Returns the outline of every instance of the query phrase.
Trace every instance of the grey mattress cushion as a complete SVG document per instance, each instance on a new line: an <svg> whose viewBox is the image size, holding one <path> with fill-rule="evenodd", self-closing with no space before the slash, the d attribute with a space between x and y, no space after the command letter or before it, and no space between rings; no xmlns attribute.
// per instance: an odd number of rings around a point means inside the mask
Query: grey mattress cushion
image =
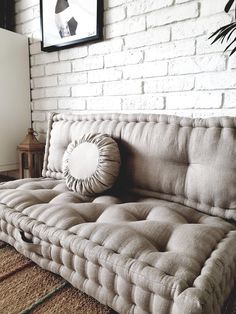
<svg viewBox="0 0 236 314"><path fill-rule="evenodd" d="M121 313L154 313L163 314L170 313L187 314L191 313L212 314L219 313L234 284L236 276L236 226L217 217L213 217L182 205L167 201L130 195L130 202L124 203L124 199L105 195L94 198L90 203L83 203L78 193L69 191L64 180L47 179L26 179L6 183L0 186L0 239L14 245L16 249L33 260L42 267L59 274L78 288Z"/></svg>
<svg viewBox="0 0 236 314"><path fill-rule="evenodd" d="M220 118L198 119L183 118L163 115L134 115L116 114L82 115L60 115L52 115L49 124L43 176L59 179L63 178L62 167L63 155L69 143L80 138L87 133L106 133L112 136L118 143L123 156L122 165L123 180L120 185L124 189L135 192L141 195L159 198L183 204L207 213L230 219L236 220L236 125L235 118L225 117Z"/></svg>

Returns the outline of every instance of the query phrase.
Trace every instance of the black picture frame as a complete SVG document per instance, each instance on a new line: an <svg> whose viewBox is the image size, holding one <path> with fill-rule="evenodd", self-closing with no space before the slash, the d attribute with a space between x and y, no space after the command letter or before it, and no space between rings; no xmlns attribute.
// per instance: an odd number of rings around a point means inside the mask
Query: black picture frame
<svg viewBox="0 0 236 314"><path fill-rule="evenodd" d="M98 41L103 38L103 0L40 0L40 17L42 36L41 47L42 51L50 52L73 47L84 43Z"/></svg>
<svg viewBox="0 0 236 314"><path fill-rule="evenodd" d="M0 28L2 28L12 31L16 30L15 29L15 1L13 0L0 0Z"/></svg>

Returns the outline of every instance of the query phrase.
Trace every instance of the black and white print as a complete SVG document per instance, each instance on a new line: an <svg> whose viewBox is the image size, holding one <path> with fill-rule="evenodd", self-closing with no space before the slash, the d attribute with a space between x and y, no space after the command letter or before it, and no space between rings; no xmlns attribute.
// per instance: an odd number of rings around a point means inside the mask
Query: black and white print
<svg viewBox="0 0 236 314"><path fill-rule="evenodd" d="M102 30L102 1L98 0L49 0L41 0L41 14L42 36L42 50L51 51L84 42L101 38Z"/></svg>

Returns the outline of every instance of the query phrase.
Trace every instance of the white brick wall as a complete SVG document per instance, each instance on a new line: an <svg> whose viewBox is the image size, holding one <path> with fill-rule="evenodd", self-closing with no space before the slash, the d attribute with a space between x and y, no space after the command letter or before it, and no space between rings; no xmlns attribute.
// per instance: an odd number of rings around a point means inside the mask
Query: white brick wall
<svg viewBox="0 0 236 314"><path fill-rule="evenodd" d="M63 112L68 111L150 111L192 116L236 115L236 56L229 58L228 53L223 54L224 46L218 44L211 46L208 38L211 33L219 27L232 21L232 17L222 11L227 0L104 0L104 40L99 42L86 44L73 48L50 53L41 52L40 37L39 0L16 0L16 15L17 31L30 37L32 104L32 119L36 130L41 133L45 132L47 124L46 122L49 111Z"/></svg>

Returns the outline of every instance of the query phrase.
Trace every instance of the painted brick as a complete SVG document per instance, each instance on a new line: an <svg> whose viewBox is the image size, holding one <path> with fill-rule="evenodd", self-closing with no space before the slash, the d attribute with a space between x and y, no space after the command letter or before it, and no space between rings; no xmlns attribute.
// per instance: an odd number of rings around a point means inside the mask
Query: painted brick
<svg viewBox="0 0 236 314"><path fill-rule="evenodd" d="M209 93L197 92L193 92L189 93L176 93L171 95L167 95L166 98L166 109L203 109L216 108L220 108L222 103L222 94L218 92Z"/></svg>
<svg viewBox="0 0 236 314"><path fill-rule="evenodd" d="M191 77L183 76L179 77L175 76L177 77L163 77L155 79L153 79L145 81L144 85L144 89L145 93L153 93L166 92L185 91L192 90L194 87L194 77L189 76Z"/></svg>
<svg viewBox="0 0 236 314"><path fill-rule="evenodd" d="M184 3L192 1L193 0L175 0L175 3L178 4Z"/></svg>
<svg viewBox="0 0 236 314"><path fill-rule="evenodd" d="M236 91L234 90L226 90L225 92L224 99L224 103L223 107L226 108L235 108L236 106L235 107L236 101Z"/></svg>
<svg viewBox="0 0 236 314"><path fill-rule="evenodd" d="M58 108L61 109L66 110L64 109L77 110L85 110L86 108L86 103L85 99L77 98L62 98L64 99L59 99L58 104Z"/></svg>
<svg viewBox="0 0 236 314"><path fill-rule="evenodd" d="M38 112L36 111L32 113L32 121L45 121L46 117L45 113L43 112Z"/></svg>
<svg viewBox="0 0 236 314"><path fill-rule="evenodd" d="M125 19L126 15L126 11L124 7L117 7L109 10L104 13L104 25L114 23Z"/></svg>
<svg viewBox="0 0 236 314"><path fill-rule="evenodd" d="M127 96L123 98L123 102L122 109L125 110L148 110L163 109L164 107L164 97L159 96L154 94L154 95L149 94L147 95Z"/></svg>
<svg viewBox="0 0 236 314"><path fill-rule="evenodd" d="M39 12L39 0L18 0L16 4L16 30L30 37L32 97L32 110L34 114L34 125L44 138L47 125L48 112L52 110L78 112L82 110L92 111L101 110L107 111L134 110L194 116L225 115L236 115L235 94L236 87L235 72L236 66L235 57L228 58L228 53L223 53L225 46L220 44L210 45L208 38L216 29L231 22L233 11L229 14L223 13L223 4L218 1L196 0L104 0L105 12L104 40L94 43L88 43L56 52L46 53L41 52L40 42L41 36Z"/></svg>
<svg viewBox="0 0 236 314"><path fill-rule="evenodd" d="M38 30L39 28L40 30L40 19L38 18L36 19L34 19L29 21L22 24L19 24L19 29L22 34L32 34L33 32Z"/></svg>
<svg viewBox="0 0 236 314"><path fill-rule="evenodd" d="M108 25L105 29L105 37L108 38L113 38L115 37L124 35L138 32L143 31L146 29L146 25L145 16L140 16L136 17L130 18L120 22Z"/></svg>
<svg viewBox="0 0 236 314"><path fill-rule="evenodd" d="M63 61L68 60L70 60L82 58L86 57L88 54L88 48L85 46L81 46L73 48L70 49L66 49L59 52L59 59Z"/></svg>
<svg viewBox="0 0 236 314"><path fill-rule="evenodd" d="M39 42L32 43L30 46L30 54L32 55L36 54L41 53L41 42L37 41Z"/></svg>
<svg viewBox="0 0 236 314"><path fill-rule="evenodd" d="M30 64L31 66L35 66L35 57L36 56L32 55L30 57Z"/></svg>
<svg viewBox="0 0 236 314"><path fill-rule="evenodd" d="M57 86L57 77L55 76L51 76L49 77L43 77L35 78L33 79L33 83L35 88L39 88L53 86Z"/></svg>
<svg viewBox="0 0 236 314"><path fill-rule="evenodd" d="M104 7L107 8L111 8L124 4L126 1L127 0L104 0Z"/></svg>
<svg viewBox="0 0 236 314"><path fill-rule="evenodd" d="M34 56L34 64L37 65L50 63L54 62L59 61L58 57L58 53L57 52L53 52L51 53L42 53Z"/></svg>
<svg viewBox="0 0 236 314"><path fill-rule="evenodd" d="M45 73L44 66L40 65L38 66L32 66L31 69L31 76L32 78L37 77L44 76Z"/></svg>
<svg viewBox="0 0 236 314"><path fill-rule="evenodd" d="M210 116L211 117L227 116L231 116L235 117L236 115L236 110L235 108L233 109L226 109L220 110L222 109L214 110L216 109L212 110L199 111L194 111L193 114L194 117L199 116L205 118Z"/></svg>
<svg viewBox="0 0 236 314"><path fill-rule="evenodd" d="M90 70L99 69L103 68L103 57L101 56L93 56L89 57L77 60L72 62L72 67L73 71L83 71Z"/></svg>
<svg viewBox="0 0 236 314"><path fill-rule="evenodd" d="M234 109L201 109L193 110L185 109L179 110L179 109L177 110L167 110L166 112L171 115L179 115L189 117L193 117L204 118L209 117L230 116L235 116L236 110Z"/></svg>
<svg viewBox="0 0 236 314"><path fill-rule="evenodd" d="M211 1L202 1L201 4L201 15L203 16L207 16L222 12L224 12L224 8L226 3L222 1L214 1L214 5L212 5Z"/></svg>
<svg viewBox="0 0 236 314"><path fill-rule="evenodd" d="M30 82L30 88L33 89L34 87L33 79L31 77Z"/></svg>
<svg viewBox="0 0 236 314"><path fill-rule="evenodd" d="M123 39L119 38L115 39L100 42L93 44L89 46L89 55L102 55L121 51L123 46Z"/></svg>
<svg viewBox="0 0 236 314"><path fill-rule="evenodd" d="M201 90L207 90L226 89L231 89L236 88L236 73L235 71L229 72L224 71L226 72L222 72L209 74L198 75L196 78L196 89Z"/></svg>
<svg viewBox="0 0 236 314"><path fill-rule="evenodd" d="M145 13L160 9L166 7L167 7L173 4L173 0L164 0L160 1L154 0L148 0L144 1L136 0L137 1L132 1L131 3L127 5L127 15L130 16L140 15Z"/></svg>
<svg viewBox="0 0 236 314"><path fill-rule="evenodd" d="M70 88L68 87L54 87L50 88L46 88L45 91L45 97L63 97L70 96Z"/></svg>
<svg viewBox="0 0 236 314"><path fill-rule="evenodd" d="M145 60L147 61L162 60L175 58L185 56L195 55L195 40L191 39L188 40L180 41L165 43L148 48L145 51Z"/></svg>
<svg viewBox="0 0 236 314"><path fill-rule="evenodd" d="M170 115L176 115L189 117L196 118L196 117L199 118L214 117L225 116L235 116L236 112L236 109L217 109L213 108L215 109L206 109L188 110L190 109L166 110L166 112ZM163 113L163 111L159 111L159 113Z"/></svg>
<svg viewBox="0 0 236 314"><path fill-rule="evenodd" d="M113 97L107 96L105 97L98 97L88 98L87 101L87 109L90 110L104 110L108 111L121 110L121 97Z"/></svg>
<svg viewBox="0 0 236 314"><path fill-rule="evenodd" d="M45 97L45 89L36 89L34 88L31 92L31 96L33 100L43 98Z"/></svg>
<svg viewBox="0 0 236 314"><path fill-rule="evenodd" d="M196 53L199 54L215 53L222 52L222 54L225 48L226 48L227 44L223 45L219 43L218 42L213 45L211 45L211 41L207 38L210 37L205 35L201 37L199 37L197 38L196 43Z"/></svg>
<svg viewBox="0 0 236 314"><path fill-rule="evenodd" d="M58 74L63 73L71 72L71 63L69 62L59 62L57 63L49 64L45 66L46 75Z"/></svg>
<svg viewBox="0 0 236 314"><path fill-rule="evenodd" d="M210 35L213 32L218 28L219 28L224 25L230 23L232 19L230 16L223 13L224 14L219 14L202 18L176 23L172 25L172 40L190 38L198 36L203 35L206 33Z"/></svg>
<svg viewBox="0 0 236 314"><path fill-rule="evenodd" d="M46 132L48 125L48 121L41 122L35 121L34 121L32 125L33 125L33 129L38 133L38 137L37 137L40 142L45 143L46 141Z"/></svg>
<svg viewBox="0 0 236 314"><path fill-rule="evenodd" d="M122 76L122 71L116 69L110 68L111 69L106 69L91 71L88 74L88 82L103 82L120 80Z"/></svg>
<svg viewBox="0 0 236 314"><path fill-rule="evenodd" d="M125 47L128 48L134 48L152 45L154 44L166 42L170 40L170 28L164 27L160 28L154 28L144 32L141 32L129 35L125 37Z"/></svg>
<svg viewBox="0 0 236 314"><path fill-rule="evenodd" d="M172 36L173 40L183 39L188 38L197 37L195 36L203 35L207 27L206 23L202 23L198 20L190 20L188 21L187 21L176 23L172 25Z"/></svg>
<svg viewBox="0 0 236 314"><path fill-rule="evenodd" d="M136 65L130 65L122 68L123 70L123 75L124 79L128 79L143 78L159 76L163 76L167 75L167 71L168 65L166 61L159 61L155 62L148 62Z"/></svg>
<svg viewBox="0 0 236 314"><path fill-rule="evenodd" d="M87 73L85 72L77 72L79 73L74 73L64 74L58 75L58 81L59 85L67 85L82 84L87 83Z"/></svg>
<svg viewBox="0 0 236 314"><path fill-rule="evenodd" d="M150 13L147 17L147 27L153 27L168 24L179 21L187 20L188 19L197 17L199 14L199 7L198 3L194 2L184 4L167 8Z"/></svg>
<svg viewBox="0 0 236 314"><path fill-rule="evenodd" d="M127 95L138 94L142 94L142 83L141 81L131 80L133 81L125 80L124 81L114 82L104 83L104 95Z"/></svg>
<svg viewBox="0 0 236 314"><path fill-rule="evenodd" d="M77 87L72 87L72 96L78 97L89 96L98 96L102 95L102 85L100 84L82 84L84 85L75 86Z"/></svg>
<svg viewBox="0 0 236 314"><path fill-rule="evenodd" d="M15 21L17 24L24 23L28 21L33 19L35 17L34 12L34 8L32 7L30 8L25 10L16 15Z"/></svg>
<svg viewBox="0 0 236 314"><path fill-rule="evenodd" d="M105 67L110 67L126 65L131 64L135 64L139 63L143 61L143 54L141 51L137 50L128 50L130 51L125 51L117 53L107 55L104 57Z"/></svg>
<svg viewBox="0 0 236 314"><path fill-rule="evenodd" d="M15 9L16 13L20 12L29 8L35 6L39 4L39 1L37 0L20 0L22 1L17 1L15 5Z"/></svg>
<svg viewBox="0 0 236 314"><path fill-rule="evenodd" d="M215 72L222 71L226 69L226 57L221 55L207 55L205 56L200 56L188 57L172 60L169 63L169 73L170 75L189 74L193 73L210 72Z"/></svg>
<svg viewBox="0 0 236 314"><path fill-rule="evenodd" d="M32 109L38 111L49 110L56 110L57 108L57 100L55 99L43 99L45 100L40 100L34 101L32 107L34 108Z"/></svg>
<svg viewBox="0 0 236 314"><path fill-rule="evenodd" d="M229 69L236 69L236 58L234 57L230 58L229 57L228 65Z"/></svg>
<svg viewBox="0 0 236 314"><path fill-rule="evenodd" d="M40 40L41 42L42 38L42 35L40 27L39 29L33 31L32 33L28 34L29 39L30 37L35 38L38 42Z"/></svg>

